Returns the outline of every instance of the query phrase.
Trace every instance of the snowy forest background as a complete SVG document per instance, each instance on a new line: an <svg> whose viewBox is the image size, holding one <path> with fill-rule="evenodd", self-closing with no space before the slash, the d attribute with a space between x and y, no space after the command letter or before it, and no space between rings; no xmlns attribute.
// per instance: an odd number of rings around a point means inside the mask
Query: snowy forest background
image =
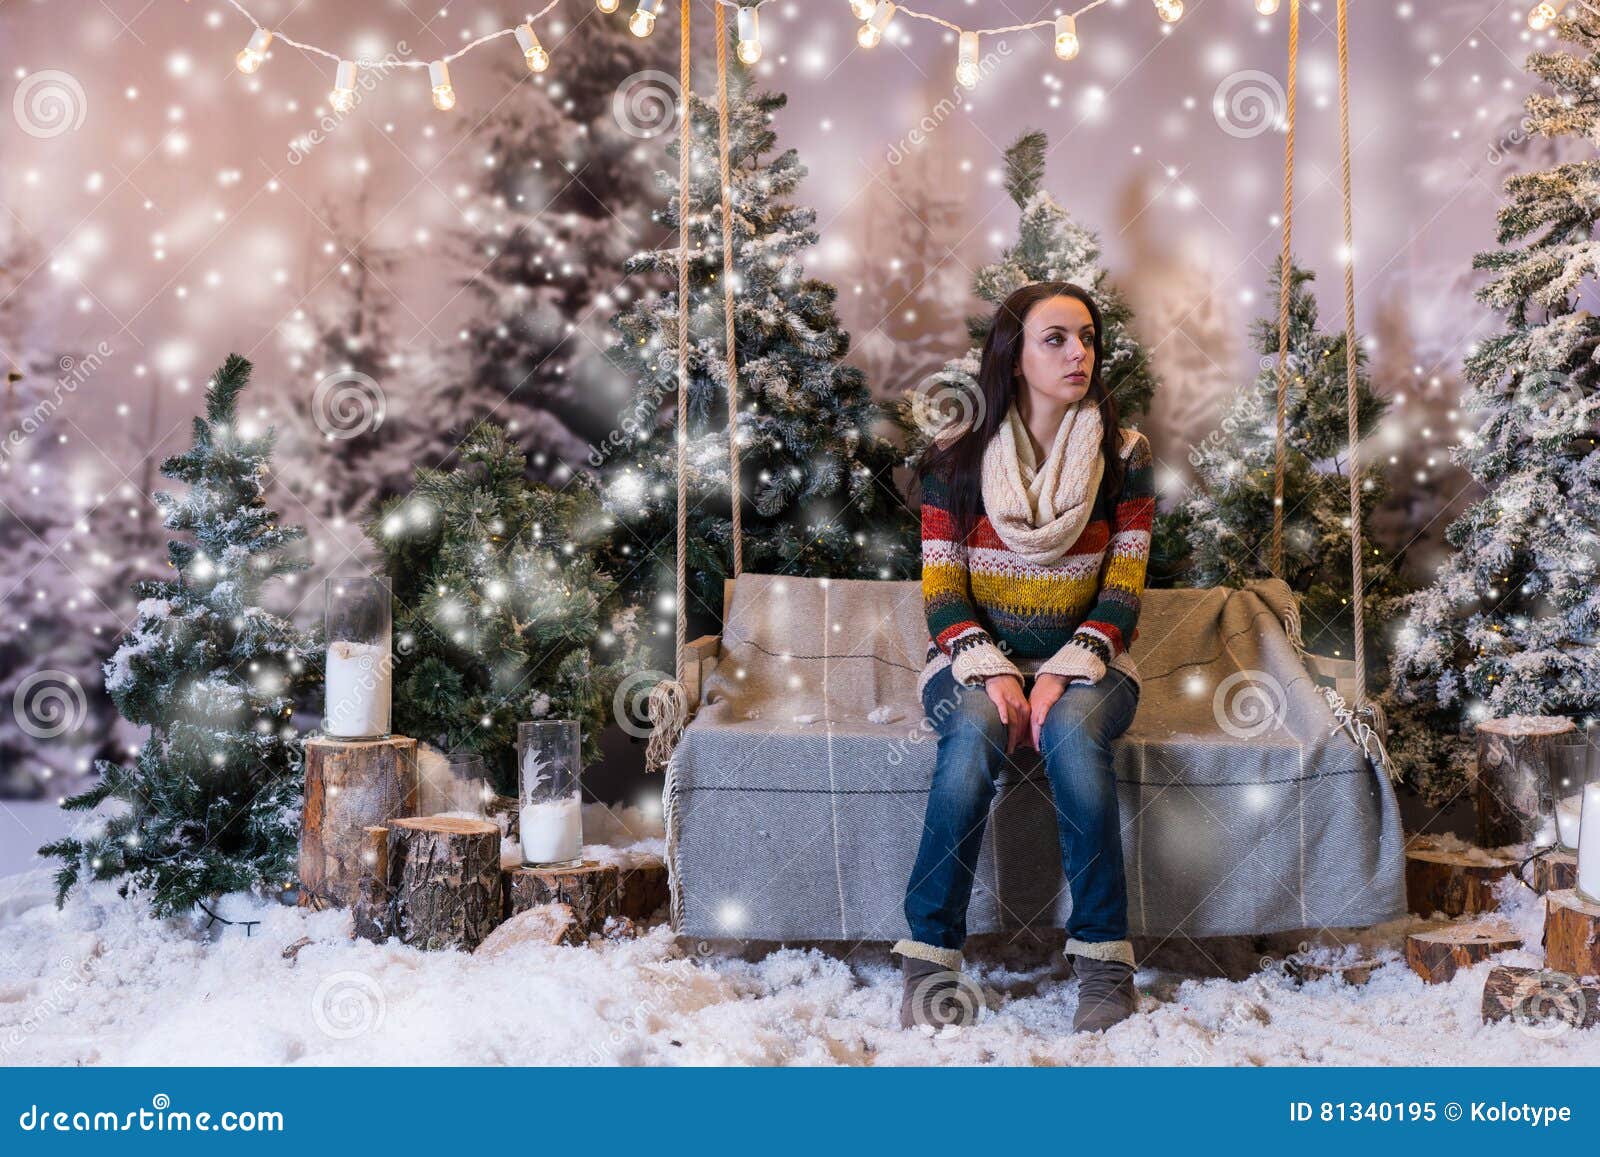
<svg viewBox="0 0 1600 1157"><path fill-rule="evenodd" d="M272 504L307 530L313 569L298 579L299 618L318 617L321 574L371 558L361 532L365 505L406 488L414 466L447 463L463 429L478 417L508 423L538 479L558 484L590 463L632 401L635 383L603 356L629 292L624 260L668 241L653 180L674 127L648 91L612 106L618 78L676 68L676 22L645 42L572 0L551 21L552 70L533 81L513 55L480 50L453 68L458 109L437 114L417 73L395 72L326 129L324 62L283 49L252 79L232 67L248 29L224 3L146 5L142 0L11 0L0 9L0 62L10 95L43 69L64 73L77 87L65 130L29 133L15 114L0 121L0 358L16 370L5 391L5 429L42 413L41 431L0 475L0 798L51 799L80 784L92 758L136 741L92 680L134 614L129 582L161 574L166 537L148 500L161 458L183 447L208 374L233 350L256 363L252 420L280 429ZM1189 452L1216 424L1228 397L1262 370L1250 322L1276 310L1269 277L1277 252L1283 134L1247 110L1283 76L1284 19L1262 20L1245 1L1193 0L1182 23L1166 30L1139 0L1116 0L1084 21L1084 56L1064 66L1038 35L1012 37L973 93L956 88L952 47L919 23L867 54L845 0L767 4L758 84L788 94L773 129L810 170L795 199L816 210L820 244L803 258L808 274L838 286L837 309L874 396L889 401L967 349L973 272L1013 241L1017 215L1000 181L1000 153L1024 129L1049 132L1045 187L1102 242L1104 267L1126 300L1160 386L1142 422L1157 454L1163 511L1185 502L1196 473ZM1426 583L1440 562L1448 517L1478 495L1451 460L1462 359L1501 323L1473 297L1472 253L1491 247L1504 177L1561 160L1560 149L1519 129L1530 41L1523 4L1418 0L1363 7L1354 14L1352 52L1357 293L1371 385L1391 403L1368 444L1390 488L1372 529L1385 558L1403 553L1409 582ZM1331 3L1303 7L1294 257L1313 273L1325 328L1341 327L1336 77ZM401 1L257 0L256 16L355 55L433 57L512 19L494 4L453 5L421 15ZM18 730L12 706L20 684L43 669L73 672L89 687L88 715L60 736ZM636 765L639 744L624 734L611 747ZM1037 15L998 1L995 22ZM1215 112L1243 88L1244 112Z"/></svg>

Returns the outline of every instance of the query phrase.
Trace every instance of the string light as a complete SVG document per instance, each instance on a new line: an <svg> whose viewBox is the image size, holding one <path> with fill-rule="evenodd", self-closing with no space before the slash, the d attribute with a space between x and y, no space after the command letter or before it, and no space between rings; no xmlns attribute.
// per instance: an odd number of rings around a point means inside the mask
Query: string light
<svg viewBox="0 0 1600 1157"><path fill-rule="evenodd" d="M355 105L356 66L353 61L341 60L336 68L334 85L329 94L329 102L333 109L340 114L347 114Z"/></svg>
<svg viewBox="0 0 1600 1157"><path fill-rule="evenodd" d="M1543 0L1529 11L1528 18L1529 27L1535 31L1544 31L1557 17L1566 4L1568 0Z"/></svg>
<svg viewBox="0 0 1600 1157"><path fill-rule="evenodd" d="M975 88L981 76L979 65L979 35L975 32L962 32L959 39L957 68L956 75L958 82L966 88Z"/></svg>
<svg viewBox="0 0 1600 1157"><path fill-rule="evenodd" d="M258 27L251 35L246 46L236 55L236 65L239 71L248 75L256 72L264 61L273 37L271 32Z"/></svg>
<svg viewBox="0 0 1600 1157"><path fill-rule="evenodd" d="M441 59L429 63L429 74L433 106L440 111L449 111L455 107L456 95L450 80L449 71L447 62Z"/></svg>
<svg viewBox="0 0 1600 1157"><path fill-rule="evenodd" d="M550 64L550 55L540 42L530 23L524 23L516 27L515 37L519 46L523 52L525 62L530 72L541 73L547 70Z"/></svg>
<svg viewBox="0 0 1600 1157"><path fill-rule="evenodd" d="M1177 21L1183 16L1184 8L1182 0L1154 0L1154 6L1159 17L1163 22L1172 23Z"/></svg>
<svg viewBox="0 0 1600 1157"><path fill-rule="evenodd" d="M630 31L638 38L648 37L653 29L657 17L663 8L665 0L638 0L638 7L629 20Z"/></svg>
<svg viewBox="0 0 1600 1157"><path fill-rule="evenodd" d="M867 20L858 31L858 43L864 48L871 48L880 43L883 34L894 17L897 7L893 0L879 0Z"/></svg>
<svg viewBox="0 0 1600 1157"><path fill-rule="evenodd" d="M1064 14L1055 19L1055 50L1057 57L1065 61L1073 60L1079 55L1080 43L1076 29L1075 16Z"/></svg>
<svg viewBox="0 0 1600 1157"><path fill-rule="evenodd" d="M1255 6L1258 13L1264 16L1270 16L1276 13L1279 7L1279 0L1255 0Z"/></svg>
<svg viewBox="0 0 1600 1157"><path fill-rule="evenodd" d="M596 0L596 6L599 11L606 14L610 14L615 13L618 9L620 0Z"/></svg>
<svg viewBox="0 0 1600 1157"><path fill-rule="evenodd" d="M758 8L754 6L743 6L738 9L737 18L738 45L737 55L741 62L747 65L753 65L760 60L762 53L762 46L760 41Z"/></svg>
<svg viewBox="0 0 1600 1157"><path fill-rule="evenodd" d="M877 0L851 0L851 7L856 18L863 21L868 20L876 6Z"/></svg>

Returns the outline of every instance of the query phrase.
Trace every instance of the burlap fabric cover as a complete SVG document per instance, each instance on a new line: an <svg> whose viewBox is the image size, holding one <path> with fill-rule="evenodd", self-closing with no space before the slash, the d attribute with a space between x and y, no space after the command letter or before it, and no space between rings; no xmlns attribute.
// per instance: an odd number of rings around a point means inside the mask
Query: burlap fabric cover
<svg viewBox="0 0 1600 1157"><path fill-rule="evenodd" d="M667 772L668 839L675 929L688 936L784 940L892 940L909 934L900 909L920 834L937 745L915 690L928 638L919 583L827 580L746 574L737 582L727 617L722 655ZM1148 590L1132 652L1143 678L1139 708L1115 753L1132 935L1225 935L1365 925L1396 917L1404 911L1402 833L1391 785L1337 722L1285 633L1282 615L1294 603L1286 585L1272 579L1241 590ZM1063 926L1071 903L1061 875L1052 801L1037 755L1029 749L1007 764L986 833L969 918L969 933Z"/></svg>

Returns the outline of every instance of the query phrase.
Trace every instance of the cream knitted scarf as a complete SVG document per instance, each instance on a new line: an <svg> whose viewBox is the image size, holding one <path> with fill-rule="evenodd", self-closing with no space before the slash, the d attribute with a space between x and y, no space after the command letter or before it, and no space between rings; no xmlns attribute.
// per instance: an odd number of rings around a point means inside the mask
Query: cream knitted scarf
<svg viewBox="0 0 1600 1157"><path fill-rule="evenodd" d="M1034 564L1049 565L1058 561L1076 541L1088 523L1105 466L1100 445L1103 429L1098 406L1086 399L1068 408L1042 465L1036 463L1029 434L1014 400L1005 421L988 442L982 459L982 494L985 512L999 537L1009 549Z"/></svg>

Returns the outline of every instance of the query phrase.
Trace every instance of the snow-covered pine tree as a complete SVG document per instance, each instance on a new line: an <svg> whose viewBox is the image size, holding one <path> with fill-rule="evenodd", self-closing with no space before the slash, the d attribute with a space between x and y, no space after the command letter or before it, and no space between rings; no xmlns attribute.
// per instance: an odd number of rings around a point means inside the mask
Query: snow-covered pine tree
<svg viewBox="0 0 1600 1157"><path fill-rule="evenodd" d="M396 730L444 748L482 753L505 789L514 785L516 724L529 719L577 719L582 725L586 760L596 758L617 687L632 667L637 636L636 614L596 558L609 530L593 483L579 474L560 491L525 479L525 459L503 428L483 422L467 437L451 470L418 469L413 491L386 502L367 530L384 559L393 590L396 664L393 711Z"/></svg>
<svg viewBox="0 0 1600 1157"><path fill-rule="evenodd" d="M594 19L560 42L559 66L542 75L522 71L517 93L497 107L473 138L482 153L459 241L472 274L464 284L475 307L459 352L463 367L448 376L434 398L444 428L455 430L458 441L479 420L503 424L527 455L533 477L561 484L573 470L589 470L589 446L605 439L629 394L629 382L606 358L608 317L621 299L619 268L630 253L657 240L646 213L652 194L646 153L613 108L631 76L644 72L663 50L661 38L639 39L619 23Z"/></svg>
<svg viewBox="0 0 1600 1157"><path fill-rule="evenodd" d="M1312 272L1291 264L1289 326L1289 385L1286 406L1286 465L1284 487L1284 581L1299 595L1305 644L1316 653L1349 657L1352 646L1346 373L1345 332L1327 333L1320 326ZM1216 430L1194 446L1190 455L1198 486L1181 510L1189 548L1186 582L1194 586L1238 585L1271 575L1270 540L1275 476L1278 320L1276 313L1253 321L1250 342L1261 358L1256 379L1234 396ZM1361 466L1362 524L1366 542L1364 582L1368 655L1383 654L1387 607L1401 591L1396 564L1370 542L1371 515L1387 494L1382 467L1366 462ZM1364 439L1378 424L1389 404L1374 391L1359 342L1356 352L1358 430ZM1277 302L1280 289L1280 263L1275 263L1267 300Z"/></svg>
<svg viewBox="0 0 1600 1157"><path fill-rule="evenodd" d="M1591 149L1600 127L1594 92L1600 81L1600 18L1580 5L1570 5L1550 28L1558 40L1577 47L1530 54L1525 65L1544 85L1525 100L1527 130L1542 139L1572 138L1578 158L1505 179L1506 202L1498 212L1498 248L1477 254L1472 265L1490 276L1475 294L1480 302L1505 314L1506 331L1479 343L1464 361L1463 413L1478 416L1477 428L1452 450L1452 456L1487 492L1448 527L1446 540L1454 550L1431 585L1407 599L1392 666L1395 698L1425 710L1432 730L1395 752L1429 800L1448 799L1467 782L1471 729L1478 720L1518 713L1568 715L1587 723L1600 707L1600 584L1596 582L1600 537L1600 321L1578 303L1595 290L1600 248L1593 237L1600 214L1600 166Z"/></svg>
<svg viewBox="0 0 1600 1157"><path fill-rule="evenodd" d="M169 532L168 559L176 578L139 584L138 619L105 665L105 686L127 720L150 731L132 765L101 760L97 785L64 801L67 810L85 811L111 803L96 834L59 839L39 850L64 861L56 876L60 901L80 879L122 879L145 895L156 915L177 914L215 893L254 889L275 891L294 879L303 750L290 714L317 677L320 660L308 637L260 603L267 584L305 568L290 552L301 528L281 525L263 498L274 436L238 419L238 402L252 372L248 360L232 354L208 384L205 416L194 420L192 447L162 463L162 474L189 487L183 495L154 495Z"/></svg>
<svg viewBox="0 0 1600 1157"><path fill-rule="evenodd" d="M801 254L816 243L815 211L790 201L806 172L793 148L778 153L773 117L788 99L781 93L756 90L741 68L729 77L731 177L737 289L735 304L745 568L749 571L856 578L904 578L918 573L918 525L894 486L893 471L903 455L876 427L888 421L860 370L843 362L851 344L835 313L836 287L805 274ZM731 573L732 550L716 104L693 98L691 115L695 135L689 196L690 370L688 413L681 416L687 441L689 608L694 622L711 626L721 617L723 579ZM676 249L675 245L641 252L627 262L628 273L673 278L673 288L641 297L613 319L621 337L613 357L636 382L634 402L621 417L613 460L605 469L607 507L617 517L616 548L633 562L626 585L646 598L674 590L677 346ZM674 164L656 178L670 198L659 219L676 229L680 208L675 143L667 150ZM654 623L655 638L670 643L674 633L670 607Z"/></svg>
<svg viewBox="0 0 1600 1157"><path fill-rule="evenodd" d="M1102 379L1117 403L1122 423L1136 426L1148 407L1156 385L1148 353L1131 331L1132 311L1100 263L1101 248L1097 235L1078 223L1043 186L1049 140L1042 130L1021 135L1005 152L1005 187L1020 213L1017 240L994 261L980 268L973 278L973 292L991 307L989 312L969 318L967 326L972 345L963 357L949 362L901 402L903 418L914 432L911 455L919 456L954 406L948 396L978 398L977 374L993 311L1017 288L1045 280L1070 281L1093 293L1104 320ZM928 399L937 399L937 405L929 409Z"/></svg>

